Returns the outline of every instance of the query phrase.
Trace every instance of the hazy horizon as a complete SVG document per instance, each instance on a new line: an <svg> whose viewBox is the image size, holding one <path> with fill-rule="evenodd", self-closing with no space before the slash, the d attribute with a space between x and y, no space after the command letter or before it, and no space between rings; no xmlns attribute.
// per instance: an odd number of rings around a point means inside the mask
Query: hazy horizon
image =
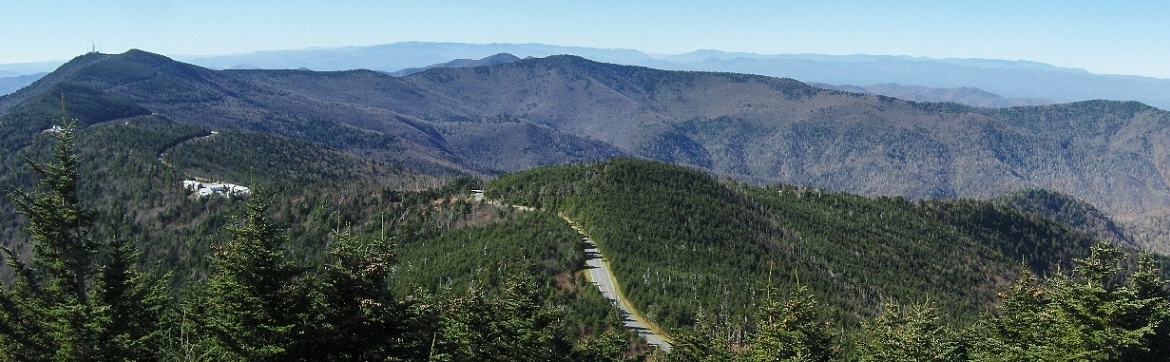
<svg viewBox="0 0 1170 362"><path fill-rule="evenodd" d="M1104 3L1074 0L1057 4L1004 1L974 2L905 1L889 2L820 1L816 2L745 1L728 4L697 1L646 2L532 3L460 1L444 2L412 1L279 2L273 1L235 2L129 1L112 4L72 0L1 5L7 20L0 23L0 64L66 60L95 48L110 54L135 48L172 56L214 56L266 51L377 45L413 41L481 44L500 43L531 43L598 48L634 49L651 54L679 54L702 49L763 54L887 55L935 58L1025 60L1098 73L1170 78L1170 69L1164 66L1170 50L1163 45L1170 32L1170 22L1163 22L1160 15L1170 13L1170 2Z"/></svg>

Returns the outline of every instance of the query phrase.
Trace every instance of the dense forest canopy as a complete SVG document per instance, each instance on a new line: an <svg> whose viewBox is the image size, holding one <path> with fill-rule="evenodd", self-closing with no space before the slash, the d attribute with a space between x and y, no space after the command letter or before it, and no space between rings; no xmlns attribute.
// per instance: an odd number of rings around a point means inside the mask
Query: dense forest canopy
<svg viewBox="0 0 1170 362"><path fill-rule="evenodd" d="M2 355L9 360L102 360L127 357L139 360L599 360L1004 360L1140 360L1163 357L1170 303L1155 257L1143 253L1133 265L1122 248L1097 242L1063 225L993 203L970 201L912 202L895 198L874 199L790 186L760 188L717 179L697 171L652 162L621 159L595 164L552 167L503 177L486 185L489 197L542 208L527 212L471 199L468 190L483 186L472 178L449 182L443 188L401 193L384 190L385 199L345 198L336 210L369 210L364 215L333 213L317 224L307 217L300 222L325 228L324 233L286 234L272 206L282 193L269 192L227 202L236 206L221 238L213 238L203 254L206 275L167 284L166 266L142 262L139 245L98 224L111 213L87 208L80 194L73 125L57 134L50 162L34 164L40 187L12 193L34 243L32 257L25 262L10 250L5 257L17 276L0 294ZM634 305L672 331L677 345L671 354L654 353L617 323L621 316L583 279L580 238L556 213L576 219L606 250ZM291 249L306 237L324 237L323 250ZM878 251L866 256L872 264L848 258L855 243ZM998 291L1000 296L971 306L960 300ZM924 268L940 277L898 275L896 270ZM868 291L859 293L852 279L867 272ZM1004 263L1003 270L981 269L970 260ZM657 250L656 245L673 236L688 243ZM621 231L608 215L619 215L634 235ZM866 294L875 299L859 301L831 296ZM1025 261L1022 269L1012 269L1007 254ZM698 282L678 291L674 278ZM1062 262L1071 266L1072 275L1056 271ZM834 256L821 250L845 247ZM899 276L909 287L894 287ZM750 304L724 303L742 298Z"/></svg>

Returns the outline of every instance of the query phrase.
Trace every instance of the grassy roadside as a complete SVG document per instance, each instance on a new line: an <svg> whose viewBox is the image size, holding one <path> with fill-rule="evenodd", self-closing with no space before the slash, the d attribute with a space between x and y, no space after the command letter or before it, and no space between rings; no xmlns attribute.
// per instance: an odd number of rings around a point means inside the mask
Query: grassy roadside
<svg viewBox="0 0 1170 362"><path fill-rule="evenodd" d="M649 320L639 312L623 293L621 286L611 273L606 273L608 276L617 294L619 303L621 303L631 312L631 316L668 343L673 344L674 340L657 324ZM512 207L522 211L534 211L538 209L532 207L515 205L510 205L491 200L485 200L480 192L478 195L473 195L471 198L477 201ZM583 237L593 240L596 246L596 241L590 237L579 225L562 212L556 214L563 219L576 231ZM606 259L602 256L601 261L605 266L608 271L610 266ZM585 274L587 281L594 282L590 273L586 271ZM597 247L600 255L600 246Z"/></svg>
<svg viewBox="0 0 1170 362"><path fill-rule="evenodd" d="M633 318L640 322L668 343L674 344L673 339L659 326L655 323L649 320L639 312L623 293L620 283L614 277L612 273L606 273L615 289L620 303L621 303L630 311ZM597 245L597 241L589 236L579 225L562 213L558 213L558 216L565 220L582 236L591 240ZM607 270L610 270L610 266L606 258L602 255L601 261L605 266ZM585 273L586 278L590 283L594 282L590 273ZM598 245L598 250L600 254L600 245Z"/></svg>
<svg viewBox="0 0 1170 362"><path fill-rule="evenodd" d="M621 286L611 273L608 273L610 280L618 294L619 300L631 311L632 317L645 325L657 335L667 342L673 344L674 340L660 326L644 317L625 296L622 291ZM607 269L609 268L609 263L602 257L602 263L605 264ZM587 279L591 279L587 274Z"/></svg>

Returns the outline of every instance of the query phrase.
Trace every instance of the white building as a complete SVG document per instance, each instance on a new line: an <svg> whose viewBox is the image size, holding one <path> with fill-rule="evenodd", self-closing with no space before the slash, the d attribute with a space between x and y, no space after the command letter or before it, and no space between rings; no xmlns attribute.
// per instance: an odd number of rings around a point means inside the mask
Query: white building
<svg viewBox="0 0 1170 362"><path fill-rule="evenodd" d="M235 195L246 195L250 194L250 188L234 184L226 183L207 183L195 180L183 180L183 187L189 191L193 191L199 197L214 195L228 196Z"/></svg>

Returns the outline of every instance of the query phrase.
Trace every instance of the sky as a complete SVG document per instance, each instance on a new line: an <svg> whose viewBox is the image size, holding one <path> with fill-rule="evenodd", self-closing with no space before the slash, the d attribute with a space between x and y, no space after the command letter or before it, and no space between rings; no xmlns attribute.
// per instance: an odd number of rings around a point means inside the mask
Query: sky
<svg viewBox="0 0 1170 362"><path fill-rule="evenodd" d="M219 1L121 0L99 1L62 0L42 1L0 0L0 64L70 59L91 50L91 45L108 54L135 48L175 57L237 54L256 51L376 45L408 41L475 43L543 43L552 45L634 49L653 54L676 54L702 49L769 54L793 53L903 55L938 58L978 58L1034 61L1099 73L1170 78L1170 1L896 1L845 1L823 0L785 1L661 1L559 0L537 1Z"/></svg>

